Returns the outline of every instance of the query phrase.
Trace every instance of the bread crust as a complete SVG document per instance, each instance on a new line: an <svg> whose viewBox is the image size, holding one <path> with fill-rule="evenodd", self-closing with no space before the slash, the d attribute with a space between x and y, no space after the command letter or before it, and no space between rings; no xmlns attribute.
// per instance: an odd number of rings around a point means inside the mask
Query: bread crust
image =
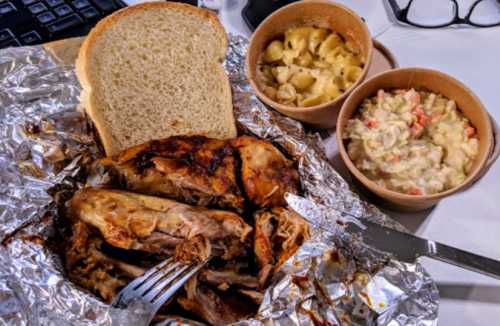
<svg viewBox="0 0 500 326"><path fill-rule="evenodd" d="M98 132L107 155L113 155L122 150L118 145L106 123L100 111L91 103L92 99L91 66L92 49L98 38L109 28L122 18L142 11L162 9L171 9L188 12L197 15L202 19L206 20L219 31L224 44L220 52L220 57L216 59L222 64L225 57L228 45L228 39L224 28L215 14L208 10L192 6L187 4L167 1L168 2L152 2L139 4L123 8L99 21L86 37L79 51L75 64L77 77L83 89L80 98L81 103L94 124ZM229 102L228 106L232 108L231 89L229 79L224 72L222 75L226 78L222 81L225 85L226 91L229 96L226 100ZM231 117L232 127L234 136L236 136L236 128L234 122L234 117Z"/></svg>

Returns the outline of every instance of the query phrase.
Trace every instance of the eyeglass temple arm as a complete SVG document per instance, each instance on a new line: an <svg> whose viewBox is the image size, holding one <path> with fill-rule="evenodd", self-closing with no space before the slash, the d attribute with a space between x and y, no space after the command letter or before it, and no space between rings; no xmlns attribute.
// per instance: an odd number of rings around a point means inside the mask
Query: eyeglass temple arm
<svg viewBox="0 0 500 326"><path fill-rule="evenodd" d="M396 0L388 0L388 1L394 12L398 17L401 14L402 10L397 3ZM499 1L500 1L500 0L497 0Z"/></svg>

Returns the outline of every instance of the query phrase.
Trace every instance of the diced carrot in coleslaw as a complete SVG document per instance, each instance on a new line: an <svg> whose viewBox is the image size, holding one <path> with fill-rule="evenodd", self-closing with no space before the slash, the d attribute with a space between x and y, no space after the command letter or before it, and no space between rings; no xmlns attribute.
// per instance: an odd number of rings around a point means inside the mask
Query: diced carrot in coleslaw
<svg viewBox="0 0 500 326"><path fill-rule="evenodd" d="M408 194L412 195L416 195L419 196L423 194L422 190L421 189L416 187L413 187L408 190Z"/></svg>
<svg viewBox="0 0 500 326"><path fill-rule="evenodd" d="M378 121L374 119L366 119L364 122L365 126L367 126L369 128L374 128L378 126Z"/></svg>
<svg viewBox="0 0 500 326"><path fill-rule="evenodd" d="M467 138L472 138L475 134L475 128L469 125L466 125L465 132Z"/></svg>

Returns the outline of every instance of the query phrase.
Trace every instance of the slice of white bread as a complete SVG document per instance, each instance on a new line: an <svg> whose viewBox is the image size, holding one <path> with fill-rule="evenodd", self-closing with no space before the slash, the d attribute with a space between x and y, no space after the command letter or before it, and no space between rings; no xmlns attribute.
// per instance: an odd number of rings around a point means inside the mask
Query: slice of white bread
<svg viewBox="0 0 500 326"><path fill-rule="evenodd" d="M236 136L236 129L233 115L230 84L221 64L224 59L227 48L227 36L216 16L207 10L180 3L166 2L151 2L125 8L105 18L94 27L82 45L76 63L77 76L83 88L81 99L83 106L95 125L107 155L114 155L127 148L147 141L177 135L197 134L217 138L231 138Z"/></svg>

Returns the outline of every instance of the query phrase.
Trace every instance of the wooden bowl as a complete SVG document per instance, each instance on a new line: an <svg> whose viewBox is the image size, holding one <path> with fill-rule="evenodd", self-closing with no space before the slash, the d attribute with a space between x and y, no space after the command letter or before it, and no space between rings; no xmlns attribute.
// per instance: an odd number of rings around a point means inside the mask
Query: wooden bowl
<svg viewBox="0 0 500 326"><path fill-rule="evenodd" d="M474 182L484 171L489 157L493 150L494 140L492 130L492 123L488 114L480 101L471 90L457 80L443 73L434 70L419 68L401 68L384 72L364 82L353 91L342 106L337 123L337 131L336 135L340 154L348 169L361 184L378 197L389 203L389 207L405 211L416 211L426 209L438 203L441 199L466 188ZM348 156L346 149L348 141L342 138L347 121L355 114L365 98L376 96L378 89L390 90L396 88L407 89L411 88L424 89L441 94L457 103L458 108L471 122L476 128L479 141L479 153L468 176L462 184L448 190L435 194L418 196L405 194L393 191L380 186L368 178L360 171L355 166Z"/></svg>
<svg viewBox="0 0 500 326"><path fill-rule="evenodd" d="M295 2L281 8L266 18L255 31L250 42L246 59L246 73L249 81L258 97L265 103L285 115L320 128L334 127L342 104L349 94L365 77L371 62L373 47L372 40L368 29L359 16L349 9L339 4L317 0ZM319 27L328 28L340 34L345 40L353 42L357 45L365 61L364 67L361 75L351 88L334 100L310 107L297 107L281 104L266 96L260 89L256 77L257 65L267 45L272 41L281 37L287 29L300 25L313 25Z"/></svg>

